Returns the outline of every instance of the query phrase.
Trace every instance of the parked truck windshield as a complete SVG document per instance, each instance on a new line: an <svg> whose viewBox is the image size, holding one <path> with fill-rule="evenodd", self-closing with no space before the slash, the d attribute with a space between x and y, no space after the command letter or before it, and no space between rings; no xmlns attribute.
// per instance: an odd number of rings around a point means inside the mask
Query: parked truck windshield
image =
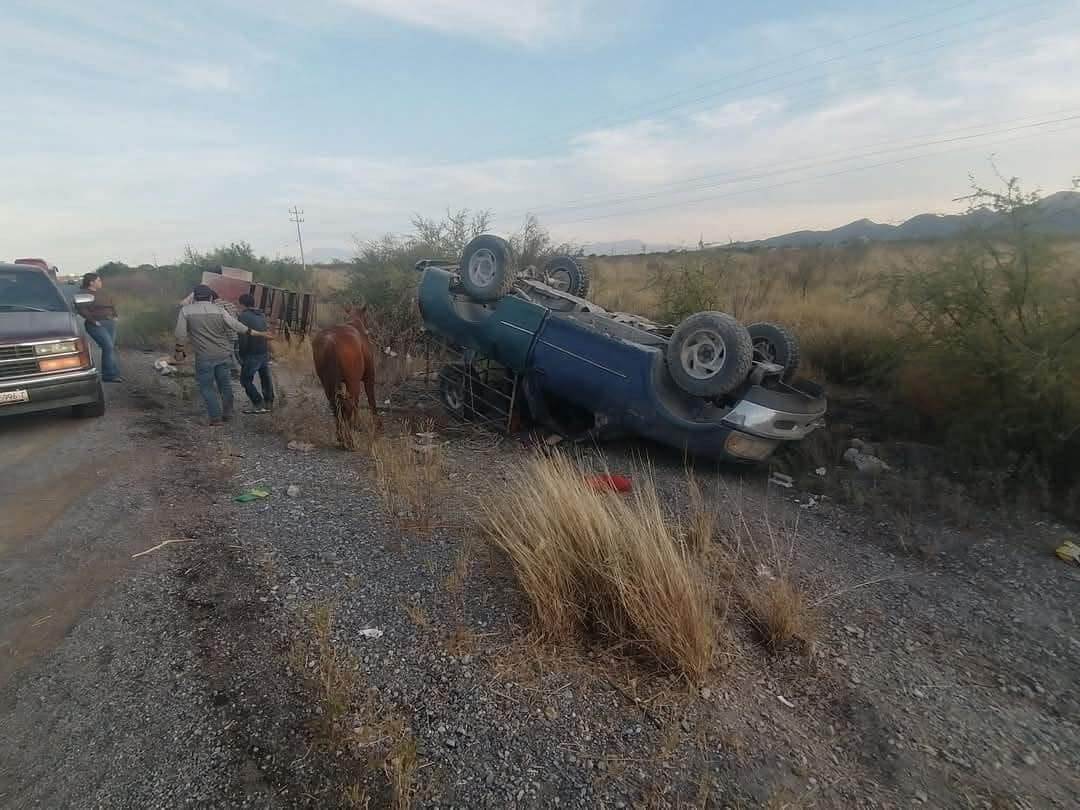
<svg viewBox="0 0 1080 810"><path fill-rule="evenodd" d="M45 275L33 271L29 272L21 270L0 270L0 311L42 311L61 312L68 309L67 304L54 285Z"/></svg>

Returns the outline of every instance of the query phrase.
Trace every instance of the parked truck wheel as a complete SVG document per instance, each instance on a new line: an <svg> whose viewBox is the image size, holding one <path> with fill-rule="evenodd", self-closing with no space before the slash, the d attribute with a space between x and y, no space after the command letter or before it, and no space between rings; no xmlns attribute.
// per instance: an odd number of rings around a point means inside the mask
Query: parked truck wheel
<svg viewBox="0 0 1080 810"><path fill-rule="evenodd" d="M759 322L747 326L753 345L754 360L761 362L766 362L782 366L784 370L782 377L785 381L792 379L797 373L801 358L800 345L795 335L783 325L767 322Z"/></svg>
<svg viewBox="0 0 1080 810"><path fill-rule="evenodd" d="M753 346L748 330L732 316L719 312L701 312L687 318L675 330L669 342L666 355L669 372L677 385L688 394L706 398L722 396L731 392L745 381L751 368L753 359Z"/></svg>
<svg viewBox="0 0 1080 810"><path fill-rule="evenodd" d="M462 286L470 297L481 302L495 301L507 295L512 291L515 273L512 265L512 253L509 243L500 237L492 235L480 235L471 240L464 248L459 270Z"/></svg>
<svg viewBox="0 0 1080 810"><path fill-rule="evenodd" d="M439 394L441 402L448 413L458 419L463 420L471 418L475 414L473 382L475 378L470 369L461 363L455 363L442 368L439 373Z"/></svg>
<svg viewBox="0 0 1080 810"><path fill-rule="evenodd" d="M590 287L590 276L588 270L572 256L558 256L550 259L544 264L543 273L546 283L550 286L558 290L580 298L587 297Z"/></svg>
<svg viewBox="0 0 1080 810"><path fill-rule="evenodd" d="M106 409L106 401L103 386L99 380L97 388L97 398L94 402L73 406L72 409L72 415L77 418L95 418L104 416Z"/></svg>

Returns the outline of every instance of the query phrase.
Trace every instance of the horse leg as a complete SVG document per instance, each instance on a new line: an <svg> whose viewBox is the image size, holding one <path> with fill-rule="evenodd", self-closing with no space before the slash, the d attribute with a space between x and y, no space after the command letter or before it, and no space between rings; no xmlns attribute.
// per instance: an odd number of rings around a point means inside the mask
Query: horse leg
<svg viewBox="0 0 1080 810"><path fill-rule="evenodd" d="M369 408L372 415L373 429L380 430L382 426L380 418L377 409L375 397L375 382L373 372L368 372L363 379L364 388Z"/></svg>
<svg viewBox="0 0 1080 810"><path fill-rule="evenodd" d="M350 432L358 428L359 400L362 381L357 375L346 372L343 387L341 402L343 414L343 423Z"/></svg>
<svg viewBox="0 0 1080 810"><path fill-rule="evenodd" d="M363 384L370 410L373 416L377 416L377 408L375 396L375 386L374 371L370 366L363 376Z"/></svg>

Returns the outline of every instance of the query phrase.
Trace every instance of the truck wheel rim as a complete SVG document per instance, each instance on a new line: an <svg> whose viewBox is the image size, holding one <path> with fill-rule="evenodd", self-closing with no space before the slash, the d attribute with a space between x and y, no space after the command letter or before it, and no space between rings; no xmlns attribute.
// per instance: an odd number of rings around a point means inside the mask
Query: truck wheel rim
<svg viewBox="0 0 1080 810"><path fill-rule="evenodd" d="M569 290L571 281L568 271L564 270L557 270L549 276L548 285L561 292L566 292Z"/></svg>
<svg viewBox="0 0 1080 810"><path fill-rule="evenodd" d="M479 288L486 288L492 284L496 274L497 263L494 253L490 250L485 248L478 250L470 257L468 271L470 281Z"/></svg>
<svg viewBox="0 0 1080 810"><path fill-rule="evenodd" d="M456 412L463 410L464 404L464 394L463 389L460 383L455 382L448 385L444 390L444 401L449 410Z"/></svg>
<svg viewBox="0 0 1080 810"><path fill-rule="evenodd" d="M772 342L764 338L760 338L753 342L753 349L759 360L771 363L776 363L776 349Z"/></svg>
<svg viewBox="0 0 1080 810"><path fill-rule="evenodd" d="M691 334L683 345L680 352L680 358L683 369L690 377L701 380L710 379L720 372L724 365L726 358L726 344L719 334L711 330L703 329Z"/></svg>

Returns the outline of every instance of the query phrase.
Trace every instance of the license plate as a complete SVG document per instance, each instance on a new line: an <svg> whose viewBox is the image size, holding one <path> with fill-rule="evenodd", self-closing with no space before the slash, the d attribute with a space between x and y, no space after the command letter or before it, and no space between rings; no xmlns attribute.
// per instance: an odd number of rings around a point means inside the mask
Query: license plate
<svg viewBox="0 0 1080 810"><path fill-rule="evenodd" d="M0 405L28 402L29 398L27 390L23 389L17 389L10 391L0 391Z"/></svg>

